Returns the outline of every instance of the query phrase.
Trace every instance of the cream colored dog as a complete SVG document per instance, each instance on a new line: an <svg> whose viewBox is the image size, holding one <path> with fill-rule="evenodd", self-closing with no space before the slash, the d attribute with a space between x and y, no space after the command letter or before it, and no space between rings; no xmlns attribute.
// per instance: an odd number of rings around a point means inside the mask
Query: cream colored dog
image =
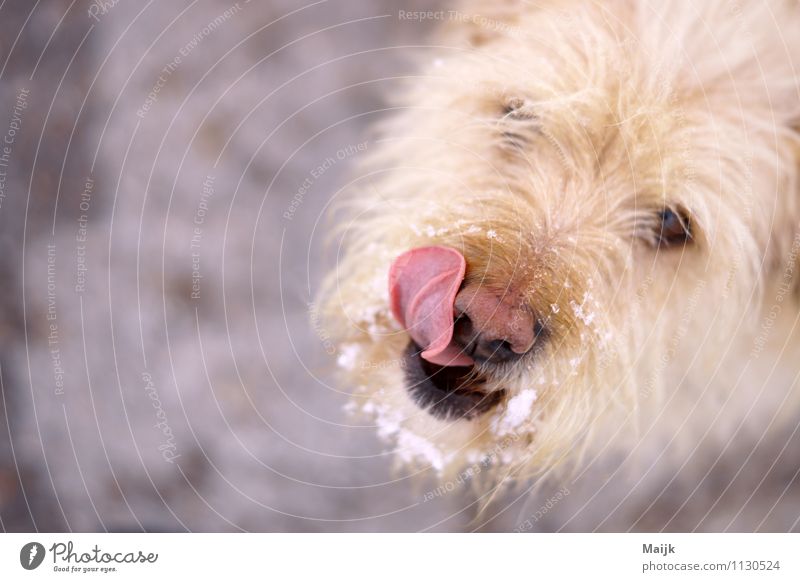
<svg viewBox="0 0 800 582"><path fill-rule="evenodd" d="M586 455L617 450L646 455L657 442L685 455L701 440L723 445L734 433L749 429L757 439L798 414L797 272L800 249L800 135L800 3L787 0L736 2L717 0L566 0L547 2L477 2L443 14L438 56L398 101L403 110L385 125L340 214L343 247L322 296L325 330L336 339L345 385L354 389L354 408L374 417L379 433L395 445L398 458L447 473L481 461L500 478L538 475Z"/></svg>

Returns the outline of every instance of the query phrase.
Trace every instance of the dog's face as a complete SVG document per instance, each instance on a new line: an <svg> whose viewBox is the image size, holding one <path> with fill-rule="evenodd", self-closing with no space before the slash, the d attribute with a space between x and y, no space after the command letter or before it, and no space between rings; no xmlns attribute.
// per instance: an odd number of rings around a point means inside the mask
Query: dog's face
<svg viewBox="0 0 800 582"><path fill-rule="evenodd" d="M343 250L327 288L328 332L341 338L339 362L355 394L357 408L373 415L380 433L395 440L399 457L445 469L488 457L495 465L512 464L511 470L544 471L601 437L604 425L616 428L681 383L697 359L678 354L719 346L719 338L747 319L772 230L779 227L765 204L777 192L780 175L757 175L745 158L761 146L740 105L731 105L727 87L685 84L672 70L658 72L654 58L633 39L623 43L602 25L589 31L592 47L570 33L575 24L555 20L549 28L537 20L543 38L558 38L558 46L503 37L471 51L455 51L432 65L404 102L406 109L386 127L350 201L354 211L343 232Z"/></svg>

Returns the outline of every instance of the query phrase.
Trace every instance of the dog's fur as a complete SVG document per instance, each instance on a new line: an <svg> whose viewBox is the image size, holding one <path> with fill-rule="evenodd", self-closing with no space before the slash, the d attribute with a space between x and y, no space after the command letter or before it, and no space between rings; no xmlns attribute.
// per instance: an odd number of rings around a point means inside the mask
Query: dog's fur
<svg viewBox="0 0 800 582"><path fill-rule="evenodd" d="M439 54L396 103L401 110L388 121L340 210L342 245L321 297L325 331L337 338L344 383L353 389L356 408L372 415L382 436L392 439L400 459L450 472L481 460L491 462L500 477L540 474L578 459L583 452L602 453L617 447L646 456L666 443L685 456L700 440L720 446L735 433L749 429L756 439L797 414L797 295L800 213L798 184L800 99L800 5L797 1L565 0L546 2L468 2L439 29ZM501 289L522 288L527 306L547 323L548 337L535 352L517 363L479 369L490 390L504 390L504 400L490 412L470 420L440 420L415 404L405 385L402 354L409 338L388 311L387 270L394 257L413 247L445 244L462 252L468 263L467 281ZM660 213L671 208L690 225L692 239L683 245L659 245Z"/></svg>

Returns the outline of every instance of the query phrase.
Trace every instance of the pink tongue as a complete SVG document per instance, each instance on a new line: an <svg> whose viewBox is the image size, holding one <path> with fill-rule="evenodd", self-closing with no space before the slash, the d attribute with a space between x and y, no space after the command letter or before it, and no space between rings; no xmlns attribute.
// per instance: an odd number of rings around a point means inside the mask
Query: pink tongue
<svg viewBox="0 0 800 582"><path fill-rule="evenodd" d="M391 265L389 276L389 290L392 313L408 332L416 344L424 348L421 356L428 361L443 366L470 366L475 362L452 342L454 322L454 304L456 295L465 275L466 263L462 255L454 249L440 246L415 248L402 254Z"/></svg>

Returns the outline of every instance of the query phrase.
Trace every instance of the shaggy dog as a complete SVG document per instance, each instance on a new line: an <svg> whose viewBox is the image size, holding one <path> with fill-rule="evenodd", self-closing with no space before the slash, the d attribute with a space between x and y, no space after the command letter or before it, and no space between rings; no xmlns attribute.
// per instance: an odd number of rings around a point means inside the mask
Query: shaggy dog
<svg viewBox="0 0 800 582"><path fill-rule="evenodd" d="M582 455L624 450L645 456L665 445L683 457L701 441L720 448L735 433L750 431L755 440L798 416L797 294L800 211L798 184L800 100L800 5L795 1L565 0L536 2L473 2L441 15L438 56L401 97L340 209L341 241L336 267L324 285L321 312L326 331L335 337L345 385L354 389L353 408L371 415L381 436L393 442L399 460L451 474L469 464L492 465L496 479L522 478L576 465Z"/></svg>

